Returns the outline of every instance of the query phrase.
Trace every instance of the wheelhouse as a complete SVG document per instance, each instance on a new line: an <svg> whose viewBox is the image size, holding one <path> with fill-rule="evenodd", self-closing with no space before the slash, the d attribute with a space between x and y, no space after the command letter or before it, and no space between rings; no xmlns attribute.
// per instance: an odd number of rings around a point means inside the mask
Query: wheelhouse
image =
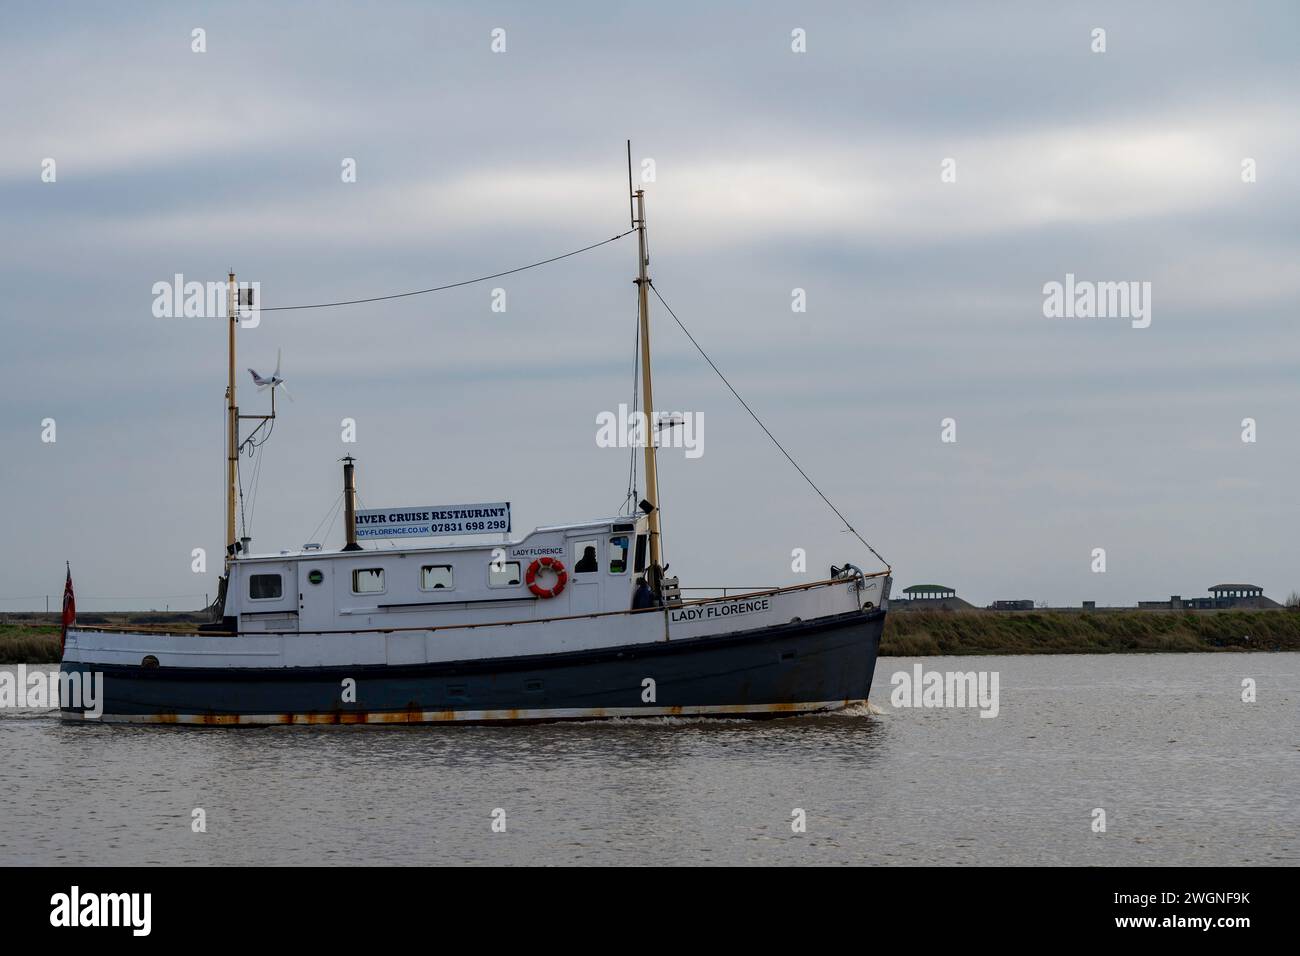
<svg viewBox="0 0 1300 956"><path fill-rule="evenodd" d="M400 628L542 619L629 610L638 578L648 569L648 521L642 516L608 518L588 523L538 528L519 540L411 548L369 548L324 552L317 549L245 556L232 560L224 614L226 626L238 632L261 631L331 632L390 626Z"/></svg>

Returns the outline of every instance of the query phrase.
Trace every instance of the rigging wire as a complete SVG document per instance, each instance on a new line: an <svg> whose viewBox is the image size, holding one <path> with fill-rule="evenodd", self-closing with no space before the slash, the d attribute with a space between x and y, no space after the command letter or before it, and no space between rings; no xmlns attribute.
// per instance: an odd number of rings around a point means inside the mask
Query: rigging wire
<svg viewBox="0 0 1300 956"><path fill-rule="evenodd" d="M666 558L667 552L665 541L665 536L662 530L662 512L660 512L660 519L658 535L659 541L659 554L663 570L667 570L669 563ZM656 466L654 495L655 507L658 511L662 497L660 493L659 471ZM658 432L654 432L653 440L658 441ZM649 413L647 413L647 427L649 430Z"/></svg>
<svg viewBox="0 0 1300 956"><path fill-rule="evenodd" d="M341 493L329 517L329 524L325 531L324 535L320 540L321 543L327 541L337 518L342 509L344 498Z"/></svg>
<svg viewBox="0 0 1300 956"><path fill-rule="evenodd" d="M266 418L260 422L238 447L238 452L242 453L246 448L249 459L254 459L256 449L266 444L274 430L274 419ZM241 525L244 536L250 536L250 522L245 513L245 497L242 482L242 454L238 456L236 469L239 488ZM253 472L250 478L250 489L247 510L251 515L255 507L255 501L260 478L261 458L257 457L254 461ZM270 425L265 435L260 441L254 441L258 432L268 425L268 421Z"/></svg>
<svg viewBox="0 0 1300 956"><path fill-rule="evenodd" d="M313 542L316 540L315 536L338 509L342 501L343 496L341 492L335 499L333 503L308 537L306 541Z"/></svg>
<svg viewBox="0 0 1300 956"><path fill-rule="evenodd" d="M236 471L239 499L240 522L242 531L241 537L249 536L248 531L245 513L245 503L243 486L242 481L242 458L236 455Z"/></svg>
<svg viewBox="0 0 1300 956"><path fill-rule="evenodd" d="M577 255L616 241L632 233L634 229L629 230L614 236L569 252L505 271L430 288L408 292L357 299L302 305L271 307L260 308L260 312L285 311L324 308L369 303L426 294L460 287L510 275L555 262Z"/></svg>
<svg viewBox="0 0 1300 956"><path fill-rule="evenodd" d="M241 452L245 447L249 447L249 457L252 458L252 450L262 446L270 438L274 428L275 419L268 416L263 419L241 443L240 448ZM269 422L269 427L265 436L259 441L255 441L256 436L263 428L268 426Z"/></svg>
<svg viewBox="0 0 1300 956"><path fill-rule="evenodd" d="M635 226L627 231L575 250L508 270L421 290L349 300L291 306L263 307L262 312L301 310L355 305L415 296L461 287L522 272L578 255L621 239L636 231ZM845 526L887 569L890 564L864 538L786 450L724 375L661 295L654 283L650 280L650 288L692 344L776 447ZM273 423L261 441L253 441L256 435L266 423L265 419L239 447L248 447L251 458L254 451L268 440L273 430ZM241 521L246 536L248 531L242 482L242 469L236 467L239 488ZM630 456L628 502L635 498L635 447ZM633 411L637 409L636 377L639 373L639 339L634 361ZM252 480L254 497L261 465L260 458L256 463ZM336 503L326 536L331 532L342 499ZM647 440L653 440L653 436L646 435Z"/></svg>
<svg viewBox="0 0 1300 956"><path fill-rule="evenodd" d="M634 324L634 356L632 398L631 408L633 419L637 413L639 397L638 391L639 377L640 342L640 313L638 304L636 320ZM635 514L637 503L636 478L636 469L637 449L635 445L629 442L630 448L629 476L627 493L623 507L629 515Z"/></svg>
<svg viewBox="0 0 1300 956"><path fill-rule="evenodd" d="M421 290L350 300L291 306L267 307L260 310L267 312L326 308L375 302L408 297L452 289L515 274L575 256L616 241L634 232L634 227L617 235L568 252L504 271ZM250 479L250 493L246 510L251 513L255 508L256 493L259 486L261 459L255 457L255 451L268 441L274 430L274 419L264 419L238 447L241 452L247 448L249 458L255 458L253 473ZM237 462L236 469L240 503L240 520L244 537L249 535L249 522L245 507L245 496L242 481L242 462ZM265 427L267 433L258 441L257 435ZM333 523L332 519L326 535L332 531ZM337 519L337 505L333 515Z"/></svg>
<svg viewBox="0 0 1300 956"><path fill-rule="evenodd" d="M735 397L775 445L823 501L840 519L848 530L887 568L891 568L890 564L875 550L812 480L803 469L786 450L762 421L731 384L689 331L664 299L652 280L650 287L658 299L697 350Z"/></svg>
<svg viewBox="0 0 1300 956"><path fill-rule="evenodd" d="M254 455L254 451L257 446L249 446L249 457L253 459L253 471L250 483L249 504L248 502L249 527L255 516L255 509L260 483L260 475L265 454ZM270 437L270 432L266 438Z"/></svg>

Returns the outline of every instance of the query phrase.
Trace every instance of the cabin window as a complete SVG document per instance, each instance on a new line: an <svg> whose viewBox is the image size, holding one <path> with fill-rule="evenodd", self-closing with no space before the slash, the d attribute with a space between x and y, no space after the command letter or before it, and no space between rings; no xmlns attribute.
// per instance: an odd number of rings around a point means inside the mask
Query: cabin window
<svg viewBox="0 0 1300 956"><path fill-rule="evenodd" d="M422 566L420 586L422 590L453 589L454 585L453 568L449 565Z"/></svg>
<svg viewBox="0 0 1300 956"><path fill-rule="evenodd" d="M596 539L575 542L573 550L574 561L573 572L578 574L597 572L599 568Z"/></svg>
<svg viewBox="0 0 1300 956"><path fill-rule="evenodd" d="M352 591L357 594L370 593L381 593L385 592L384 572L383 568L372 568L368 569L356 569L352 571Z"/></svg>
<svg viewBox="0 0 1300 956"><path fill-rule="evenodd" d="M627 561L629 546L629 537L624 535L610 537L608 549L609 570L610 574L624 574L627 570Z"/></svg>
<svg viewBox="0 0 1300 956"><path fill-rule="evenodd" d="M522 582L521 563L516 561L498 562L494 561L489 566L489 587L502 587L517 586Z"/></svg>
<svg viewBox="0 0 1300 956"><path fill-rule="evenodd" d="M636 538L636 546L634 570L639 573L646 569L646 540L647 536L644 534L638 534Z"/></svg>
<svg viewBox="0 0 1300 956"><path fill-rule="evenodd" d="M254 574L249 577L249 597L253 600L263 600L278 599L282 597L282 579L280 574Z"/></svg>

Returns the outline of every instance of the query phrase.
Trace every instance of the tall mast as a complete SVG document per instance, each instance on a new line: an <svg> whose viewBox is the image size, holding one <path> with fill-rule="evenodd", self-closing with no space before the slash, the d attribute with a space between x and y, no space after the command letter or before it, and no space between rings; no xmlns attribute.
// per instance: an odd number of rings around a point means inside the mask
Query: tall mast
<svg viewBox="0 0 1300 956"><path fill-rule="evenodd" d="M236 401L235 348L237 314L238 310L236 278L232 270L228 275L227 304L229 332L228 345L227 432L227 461L226 530L225 539L227 572L234 553L236 541L235 517L238 451L238 409Z"/></svg>
<svg viewBox="0 0 1300 956"><path fill-rule="evenodd" d="M648 303L649 285L644 190L638 188L634 194L636 202L636 215L634 221L638 234L638 277L635 281L638 288L642 386L642 404L646 422L645 451L646 500L651 506L648 514L650 554L649 583L657 590L662 576L656 450L657 437L653 416L654 407L652 385Z"/></svg>

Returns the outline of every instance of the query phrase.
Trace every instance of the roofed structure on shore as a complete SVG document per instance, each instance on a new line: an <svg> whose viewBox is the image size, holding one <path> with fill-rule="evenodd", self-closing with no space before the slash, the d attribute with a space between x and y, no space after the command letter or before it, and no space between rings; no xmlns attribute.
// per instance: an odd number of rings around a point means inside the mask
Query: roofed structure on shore
<svg viewBox="0 0 1300 956"><path fill-rule="evenodd" d="M1237 607L1263 609L1281 608L1281 604L1268 598L1264 595L1262 587L1246 583L1221 583L1208 588L1216 607Z"/></svg>
<svg viewBox="0 0 1300 956"><path fill-rule="evenodd" d="M947 586L932 584L918 584L903 589L903 593L914 599L933 599L938 600L956 597L955 590Z"/></svg>
<svg viewBox="0 0 1300 956"><path fill-rule="evenodd" d="M1175 594L1167 601L1138 601L1138 609L1209 610L1237 608L1248 609L1275 609L1283 606L1263 595L1263 588L1253 584L1223 583L1208 587L1210 597L1183 598Z"/></svg>
<svg viewBox="0 0 1300 956"><path fill-rule="evenodd" d="M1263 596L1263 589L1257 585L1247 584L1224 583L1212 586L1207 590L1216 597L1258 597Z"/></svg>
<svg viewBox="0 0 1300 956"><path fill-rule="evenodd" d="M895 601L890 605L897 609L905 609L909 607L932 609L961 610L974 609L974 606L956 595L955 589L947 586L935 584L917 584L903 589L902 593L905 599Z"/></svg>

